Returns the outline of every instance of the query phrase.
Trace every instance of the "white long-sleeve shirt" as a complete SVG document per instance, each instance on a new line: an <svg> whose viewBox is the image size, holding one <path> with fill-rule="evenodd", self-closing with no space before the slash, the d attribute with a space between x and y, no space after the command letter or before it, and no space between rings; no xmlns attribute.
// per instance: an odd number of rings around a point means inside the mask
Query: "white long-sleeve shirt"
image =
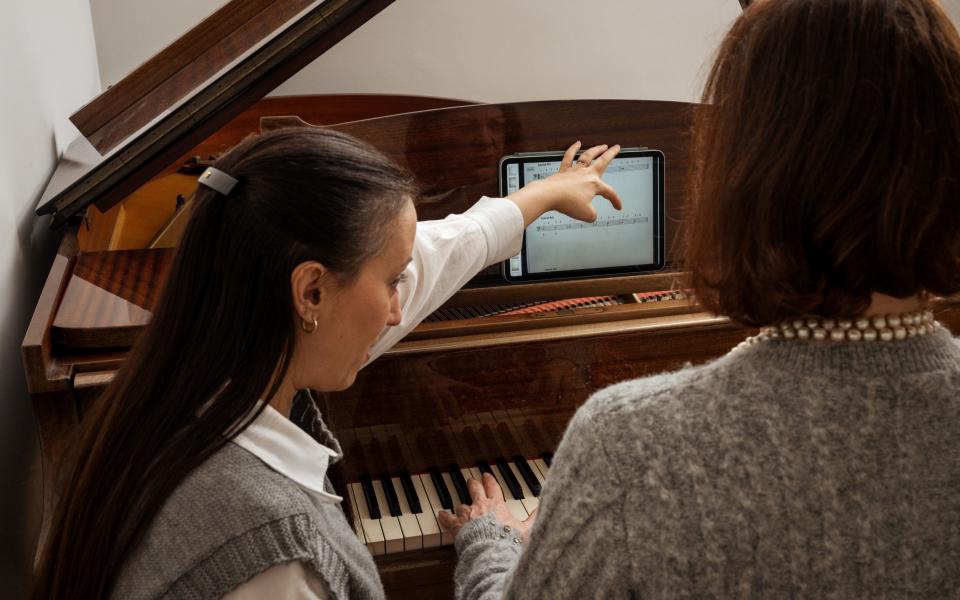
<svg viewBox="0 0 960 600"><path fill-rule="evenodd" d="M484 198L463 214L449 216L443 220L418 222L412 258L406 270L406 279L400 283L399 291L403 314L401 324L385 329L371 351L371 361L386 351L441 305L481 269L515 255L520 249L523 231L523 218L519 209L511 200ZM256 456L275 471L291 479L316 503L340 503L342 498L324 491L323 484L330 458L337 456L336 452L319 443L269 405L249 427L235 438L235 442ZM330 591L321 575L297 560L267 569L225 596L229 600L250 600L264 598L283 600L327 600Z"/></svg>

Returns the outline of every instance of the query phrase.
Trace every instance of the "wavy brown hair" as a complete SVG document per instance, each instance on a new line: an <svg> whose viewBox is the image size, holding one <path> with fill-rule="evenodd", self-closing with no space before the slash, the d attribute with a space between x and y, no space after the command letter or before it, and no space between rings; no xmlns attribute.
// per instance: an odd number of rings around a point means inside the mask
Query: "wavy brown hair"
<svg viewBox="0 0 960 600"><path fill-rule="evenodd" d="M768 325L798 315L853 317L867 309L873 291L901 298L924 292L944 295L960 292L960 37L940 7L932 0L780 0L756 2L739 17L721 44L695 116L685 257L699 301L710 309L747 325Z"/></svg>
<svg viewBox="0 0 960 600"><path fill-rule="evenodd" d="M350 136L326 130L288 129L250 138L217 161L216 167L240 180L228 197L200 185L193 199L193 211L153 317L113 381L84 420L85 431L79 449L79 461L62 494L36 580L35 599L108 598L121 569L169 495L189 473L253 421L264 406L259 399L272 397L287 371L298 325L289 281L294 267L305 261L320 261L344 283L349 283L367 259L381 252L389 227L414 190L409 175L370 146Z"/></svg>

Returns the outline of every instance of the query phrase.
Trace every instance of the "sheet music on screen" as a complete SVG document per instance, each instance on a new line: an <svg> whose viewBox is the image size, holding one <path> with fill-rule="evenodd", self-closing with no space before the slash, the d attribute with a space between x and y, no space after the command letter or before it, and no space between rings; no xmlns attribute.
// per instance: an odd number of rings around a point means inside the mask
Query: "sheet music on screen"
<svg viewBox="0 0 960 600"><path fill-rule="evenodd" d="M526 231L527 273L540 273L655 263L654 180L653 158L648 156L637 157L615 158L608 167L603 179L616 189L623 205L621 212L614 209L608 200L598 196L592 201L599 215L594 223L583 223L554 211L546 213L531 224ZM560 161L545 161L524 163L522 177L517 164L507 165L507 192L512 193L526 183L545 178L559 170ZM520 254L510 260L511 275L522 275Z"/></svg>

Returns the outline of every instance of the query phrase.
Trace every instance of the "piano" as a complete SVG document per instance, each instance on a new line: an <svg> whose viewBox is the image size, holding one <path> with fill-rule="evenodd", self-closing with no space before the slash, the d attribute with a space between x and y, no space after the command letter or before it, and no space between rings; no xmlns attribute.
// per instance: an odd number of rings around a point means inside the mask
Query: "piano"
<svg viewBox="0 0 960 600"><path fill-rule="evenodd" d="M618 381L708 360L726 352L753 331L703 311L685 292L677 236L682 219L692 105L678 102L609 99L480 104L461 99L344 95L262 98L267 92L390 4L390 0L234 0L72 117L85 138L69 151L40 212L53 213L53 225L67 228L22 344L24 368L40 429L44 471L44 527L57 498L57 481L84 413L112 378L151 314L196 184L196 172L211 157L263 128L328 126L365 139L412 172L423 192L417 200L419 219L433 219L464 210L483 195L498 195L497 162L502 154L566 147L572 140L657 148L666 154L667 268L654 274L505 286L495 268L482 272L387 353L362 371L350 390L317 395L325 419L345 449L340 474L356 534L375 557L389 598L450 597L455 556L449 537L438 529L435 512L466 502L465 479L493 472L518 518L536 509L541 487L548 481L551 458L570 417L592 392ZM937 319L960 333L960 297L934 300Z"/></svg>

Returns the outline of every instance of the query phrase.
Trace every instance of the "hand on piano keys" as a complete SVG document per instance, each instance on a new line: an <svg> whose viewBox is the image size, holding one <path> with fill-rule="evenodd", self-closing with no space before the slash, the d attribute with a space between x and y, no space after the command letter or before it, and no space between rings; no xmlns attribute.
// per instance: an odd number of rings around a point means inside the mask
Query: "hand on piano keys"
<svg viewBox="0 0 960 600"><path fill-rule="evenodd" d="M516 456L511 459L497 458L491 462L483 461L471 468L454 465L428 468L427 472L410 474L405 471L377 477L365 476L347 486L354 517L353 530L374 556L407 552L453 544L455 534L442 529L438 515L442 510L453 514L460 506L473 504L468 487L468 479L482 480L482 473L490 473L502 490L504 501L511 515L518 521L524 521L537 508L540 494L548 472L552 454L546 453L539 458L531 459Z"/></svg>

